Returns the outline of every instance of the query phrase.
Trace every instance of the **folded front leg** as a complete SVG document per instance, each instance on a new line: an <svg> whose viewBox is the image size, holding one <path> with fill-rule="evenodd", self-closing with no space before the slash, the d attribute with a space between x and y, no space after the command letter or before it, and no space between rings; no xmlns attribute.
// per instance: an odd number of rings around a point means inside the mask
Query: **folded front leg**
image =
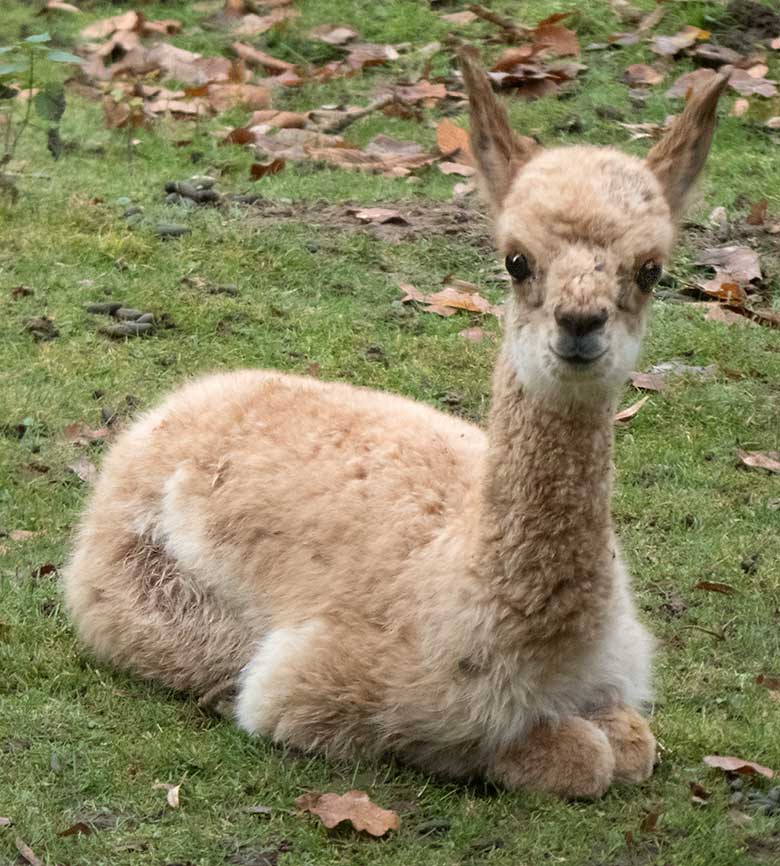
<svg viewBox="0 0 780 866"><path fill-rule="evenodd" d="M535 791L548 792L564 798L591 798L601 796L614 780L615 757L606 734L592 722L579 717L568 717L556 723L546 723L531 730L524 742L497 759L488 773L492 780L510 789L522 788Z"/></svg>

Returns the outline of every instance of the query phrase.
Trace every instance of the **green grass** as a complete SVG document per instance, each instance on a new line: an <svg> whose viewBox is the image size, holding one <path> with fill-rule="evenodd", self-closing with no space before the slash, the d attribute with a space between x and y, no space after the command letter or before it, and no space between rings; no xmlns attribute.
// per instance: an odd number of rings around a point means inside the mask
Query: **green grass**
<svg viewBox="0 0 780 866"><path fill-rule="evenodd" d="M128 417L193 373L249 365L304 371L403 393L483 421L498 327L460 314L445 320L397 305L399 281L431 291L448 272L477 283L492 301L500 301L495 258L477 234L412 236L397 244L319 224L258 221L250 208L190 211L163 205L163 183L219 167L222 191L259 191L274 200L431 204L449 199L454 181L431 167L416 183L294 165L253 185L247 179L248 153L215 145L209 129L169 123L138 132L140 143L128 163L124 133L103 129L100 107L71 96L61 134L80 147L55 164L46 153L42 128L30 128L18 156L23 161L18 204L0 201L0 530L38 533L25 542L0 537L0 812L15 824L0 828L0 863L14 862L17 834L48 864L263 864L256 851L291 846L281 864L527 864L725 866L779 861L780 819L729 814L726 784L700 761L709 753L734 754L780 769L780 707L754 679L759 673L780 673L780 522L778 478L738 469L735 450L780 448L780 333L705 322L698 308L657 301L643 364L675 359L719 368L713 380L679 379L617 434L615 515L645 618L658 638L657 696L652 723L662 745L662 762L651 782L638 788L614 788L601 802L566 804L544 797L452 785L388 764L340 764L284 753L202 713L186 699L94 664L79 648L61 603L56 575L35 576L39 565L64 562L71 530L89 489L66 467L86 450L63 441L62 430L75 420L99 427L101 408ZM620 77L626 65L652 58L645 44L623 50L585 53L588 69L568 99L511 104L513 121L548 142L626 143L627 132L596 112L601 105L618 107L629 121L657 120L680 108L655 87L643 111L632 109ZM760 127L760 116L780 113L777 103L752 108L748 119L726 117L733 94L726 103L694 219L722 204L737 221L759 197L780 213L780 164L775 137ZM337 54L304 36L317 23L351 23L368 40L421 46L448 31L427 3L410 0L300 0L301 19L256 43L280 58L321 62ZM402 814L402 830L380 843L342 832L332 835L294 809L295 796L311 789L345 791L354 786ZM176 326L146 340L108 343L83 304L108 297L170 316ZM0 20L0 44L48 26L57 44L71 49L80 26L125 7L86 2L84 15L34 18L32 4L6 0ZM398 71L378 68L352 79L280 93L276 106L297 109L345 100L362 104ZM227 50L229 36L204 29L194 3L144 3L148 17L176 17L187 25L174 43L209 54ZM434 144L435 109L420 123L374 116L355 124L346 137L360 145L379 132ZM690 22L716 31L724 13L720 3L670 3L661 33ZM583 46L621 28L607 3L593 0L573 18ZM776 244L761 241L768 304L776 303L780 274ZM46 314L57 324L58 338L37 344L23 328L27 318ZM678 282L690 274L698 240L686 232L671 272ZM577 4L536 0L521 8L526 23ZM239 287L238 297L214 295L181 281L186 276ZM192 234L164 242L153 233L156 222L186 222ZM169 809L156 782L182 783L180 810ZM704 809L689 804L689 781L701 782L713 795ZM701 579L732 584L731 597L692 589ZM475 323L489 332L482 344L466 343L457 333ZM58 836L78 820L101 826L90 836ZM452 56L446 51L435 59L432 75L449 72ZM135 223L122 218L128 199L145 210ZM450 822L441 835L420 834L433 818ZM479 40L492 30L478 22L460 32ZM584 128L575 136L557 131L574 115ZM655 831L641 830L644 816L663 809ZM270 819L245 813L253 803L272 807ZM680 60L670 67L667 83L692 66ZM780 55L774 54L768 77L780 76ZM10 289L21 284L33 293L14 299ZM497 2L493 8L509 13L516 4ZM192 137L193 145L177 149L172 142ZM100 445L87 452L99 462Z"/></svg>

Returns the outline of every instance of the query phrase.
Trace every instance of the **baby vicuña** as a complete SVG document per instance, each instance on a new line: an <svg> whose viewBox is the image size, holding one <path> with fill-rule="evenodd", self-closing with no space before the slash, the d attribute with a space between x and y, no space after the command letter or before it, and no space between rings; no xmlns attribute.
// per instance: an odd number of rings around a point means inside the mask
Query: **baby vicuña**
<svg viewBox="0 0 780 866"><path fill-rule="evenodd" d="M495 97L472 48L460 55L471 110L471 143L484 193L494 211L498 249L512 278L486 431L399 396L260 369L215 374L185 384L121 435L105 461L64 577L67 602L81 637L101 659L175 688L213 696L235 683L234 715L242 729L299 748L337 756L394 754L422 768L453 777L482 776L510 788L524 787L569 797L598 796L613 782L641 782L653 772L656 742L638 709L648 699L651 640L637 619L610 515L612 418L622 384L635 363L654 285L674 242L674 220L708 153L725 78L717 77L690 96L682 114L644 161L607 147L576 146L547 149L511 132L504 107Z"/></svg>

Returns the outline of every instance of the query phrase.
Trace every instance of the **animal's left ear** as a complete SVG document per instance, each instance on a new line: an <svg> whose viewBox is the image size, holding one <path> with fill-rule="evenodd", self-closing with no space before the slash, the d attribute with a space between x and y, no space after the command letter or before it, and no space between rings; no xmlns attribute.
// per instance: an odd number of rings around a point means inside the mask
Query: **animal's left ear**
<svg viewBox="0 0 780 866"><path fill-rule="evenodd" d="M719 98L728 80L728 75L718 75L697 91L690 95L683 111L666 135L651 149L647 157L648 165L660 181L673 214L678 216L684 208L686 197L704 165L709 151L717 120L717 106Z"/></svg>

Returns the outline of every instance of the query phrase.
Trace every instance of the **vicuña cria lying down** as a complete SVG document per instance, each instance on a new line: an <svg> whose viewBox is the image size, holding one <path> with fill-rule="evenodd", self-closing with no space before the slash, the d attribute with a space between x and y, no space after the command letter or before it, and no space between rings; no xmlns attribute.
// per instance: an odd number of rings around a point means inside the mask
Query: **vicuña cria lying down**
<svg viewBox="0 0 780 866"><path fill-rule="evenodd" d="M487 432L418 403L385 393L255 369L212 375L187 383L121 435L106 459L65 576L66 599L80 635L99 658L177 689L212 695L229 682L237 684L234 714L242 729L299 748L338 756L392 753L422 768L453 777L482 776L499 784L577 796L598 796L613 782L641 782L652 773L656 742L638 709L649 696L650 638L637 620L610 514L612 417L621 387L636 359L654 285L674 242L674 220L710 149L722 76L690 96L681 117L643 160L606 147L578 146L547 149L513 133L472 49L460 54L471 110L471 142L484 191L495 213L497 246L512 278Z"/></svg>

